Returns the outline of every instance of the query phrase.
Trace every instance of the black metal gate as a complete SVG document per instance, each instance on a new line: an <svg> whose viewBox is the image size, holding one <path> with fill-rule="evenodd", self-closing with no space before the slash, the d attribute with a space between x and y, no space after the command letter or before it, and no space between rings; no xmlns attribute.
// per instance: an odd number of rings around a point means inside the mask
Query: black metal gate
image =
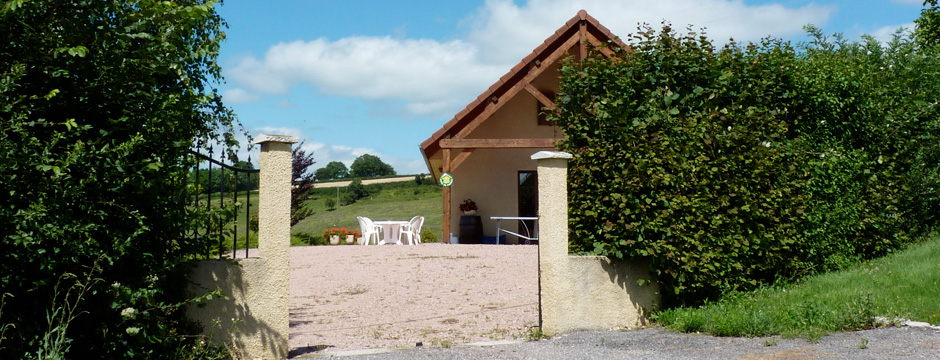
<svg viewBox="0 0 940 360"><path fill-rule="evenodd" d="M249 154L247 162L238 162L237 158L232 164L225 164L224 149L220 161L212 158L213 151L210 146L208 156L195 151L189 151L197 160L189 180L197 187L192 206L198 211L205 209L205 224L192 233L193 238L204 237L206 246L205 253L206 258L212 258L214 249L221 260L227 251L224 246L231 244L231 258L236 258L237 250L244 249L244 258L248 257L249 242L252 221L256 224L257 219L252 220L250 215L252 190L257 189L259 169L241 168L236 165L252 164ZM239 249L238 238L238 214L244 208L244 241ZM245 203L241 204L238 200L238 194L244 189ZM213 200L214 194L219 194L217 203ZM215 176L216 182L212 182Z"/></svg>

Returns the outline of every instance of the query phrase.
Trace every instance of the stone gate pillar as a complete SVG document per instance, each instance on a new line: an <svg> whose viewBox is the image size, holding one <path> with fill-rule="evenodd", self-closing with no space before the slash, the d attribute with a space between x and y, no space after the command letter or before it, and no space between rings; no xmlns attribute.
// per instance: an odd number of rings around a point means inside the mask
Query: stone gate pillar
<svg viewBox="0 0 940 360"><path fill-rule="evenodd" d="M569 255L567 164L572 155L564 152L542 151L535 154L530 158L538 161L539 227L539 264L540 316L543 333L548 336L579 330L633 329L646 324L648 311L656 307L660 300L658 285L650 282L648 259L633 259L619 260L601 256L589 256ZM639 280L648 285L639 285Z"/></svg>
<svg viewBox="0 0 940 360"><path fill-rule="evenodd" d="M187 316L201 324L212 343L228 346L239 359L286 359L289 351L289 289L290 203L292 180L292 161L291 144L297 142L297 137L278 135L260 135L254 142L261 145L260 168L258 256L236 260L224 259L203 260L196 263L191 273L191 293L199 295L218 290L228 299L215 299L187 307Z"/></svg>

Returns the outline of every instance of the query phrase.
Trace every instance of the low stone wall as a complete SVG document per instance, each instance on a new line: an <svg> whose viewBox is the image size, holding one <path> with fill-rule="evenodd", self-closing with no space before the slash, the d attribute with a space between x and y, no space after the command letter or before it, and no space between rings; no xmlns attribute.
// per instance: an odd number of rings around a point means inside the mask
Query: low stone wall
<svg viewBox="0 0 940 360"><path fill-rule="evenodd" d="M188 310L189 318L200 323L204 328L204 334L209 336L213 344L231 346L237 357L244 359L284 359L288 353L288 333L282 324L287 318L280 310L288 305L285 295L289 295L289 289L284 286L287 282L278 271L278 265L266 259L256 258L234 260L205 260L197 262L192 271L190 292L196 294L203 294L209 291L218 290L229 299L217 299L192 305Z"/></svg>
<svg viewBox="0 0 940 360"><path fill-rule="evenodd" d="M540 246L539 255L541 316L543 333L548 336L579 330L631 329L641 327L647 323L646 311L655 307L660 302L659 287L654 283L639 284L639 280L650 280L648 263L644 261L614 261L606 257L596 256L572 256L568 254L567 160L571 154L552 152L539 152L531 157L538 160Z"/></svg>

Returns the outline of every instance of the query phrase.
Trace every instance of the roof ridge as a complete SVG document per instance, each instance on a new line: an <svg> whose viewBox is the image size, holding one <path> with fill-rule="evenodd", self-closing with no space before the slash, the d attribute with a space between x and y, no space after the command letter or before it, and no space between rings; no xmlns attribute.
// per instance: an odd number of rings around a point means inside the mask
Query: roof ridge
<svg viewBox="0 0 940 360"><path fill-rule="evenodd" d="M628 48L610 30L601 24L585 10L581 8L577 14L563 24L534 49L528 53L505 74L499 78L453 117L426 140L421 143L420 147L426 158L429 154L425 153L429 147L460 123L465 118L476 110L480 110L473 117L484 111L477 108L481 106L485 107L486 100L491 98L504 87L502 94L511 86L510 81L546 51L558 42L562 35L576 27L583 21L592 25L601 35L615 42L622 48Z"/></svg>

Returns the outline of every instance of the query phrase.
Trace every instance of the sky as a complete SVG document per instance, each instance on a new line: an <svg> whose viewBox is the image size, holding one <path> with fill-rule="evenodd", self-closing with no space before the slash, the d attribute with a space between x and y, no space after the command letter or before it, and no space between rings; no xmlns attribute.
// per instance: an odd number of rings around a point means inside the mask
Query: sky
<svg viewBox="0 0 940 360"><path fill-rule="evenodd" d="M529 0L441 1L275 0L269 1L227 0L217 9L229 25L218 56L225 80L218 86L224 103L233 109L249 135L278 134L298 136L304 149L313 152L317 169L334 160L349 166L363 153L377 156L401 174L428 173L418 145L450 119L583 8L620 38L627 38L643 22L658 28L664 20L679 29L704 27L708 37L721 44L731 38L739 42L757 41L768 36L796 42L808 40L802 26L813 23L826 34L841 33L852 41L867 33L886 42L899 26L911 28L922 7L923 0ZM250 158L257 165L257 147Z"/></svg>

